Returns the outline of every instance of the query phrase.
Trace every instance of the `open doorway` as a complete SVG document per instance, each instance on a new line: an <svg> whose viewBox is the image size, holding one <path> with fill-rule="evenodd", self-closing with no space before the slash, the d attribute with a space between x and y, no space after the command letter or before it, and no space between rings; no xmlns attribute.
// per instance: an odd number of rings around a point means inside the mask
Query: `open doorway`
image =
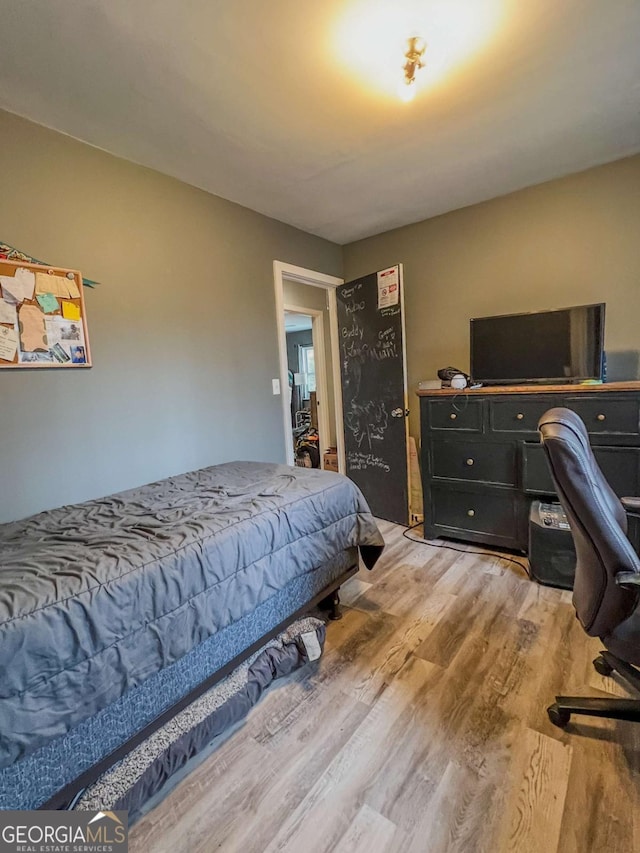
<svg viewBox="0 0 640 853"><path fill-rule="evenodd" d="M286 458L288 464L302 464L344 472L344 439L342 427L342 403L339 373L335 287L342 283L341 279L275 261L274 269L277 326L280 356L280 378Z"/></svg>
<svg viewBox="0 0 640 853"><path fill-rule="evenodd" d="M285 327L287 347L288 379L291 414L291 439L293 444L295 465L321 469L323 450L330 442L325 416L320 424L318 401L318 387L320 383L316 371L316 360L322 366L324 359L322 354L318 359L319 342L322 338L322 316L320 312L308 313L309 309L285 304Z"/></svg>

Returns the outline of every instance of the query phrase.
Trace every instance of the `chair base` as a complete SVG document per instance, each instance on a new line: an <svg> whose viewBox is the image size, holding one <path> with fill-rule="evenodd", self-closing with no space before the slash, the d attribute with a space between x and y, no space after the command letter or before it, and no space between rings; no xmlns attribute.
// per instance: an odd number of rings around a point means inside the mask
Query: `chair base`
<svg viewBox="0 0 640 853"><path fill-rule="evenodd" d="M589 698L577 697L557 696L555 703L548 707L547 711L550 721L557 727L564 728L570 721L572 715L577 714L640 722L640 700L627 699ZM615 670L629 684L636 690L640 692L640 673L638 669L604 650L593 663L597 672L604 676L611 675Z"/></svg>

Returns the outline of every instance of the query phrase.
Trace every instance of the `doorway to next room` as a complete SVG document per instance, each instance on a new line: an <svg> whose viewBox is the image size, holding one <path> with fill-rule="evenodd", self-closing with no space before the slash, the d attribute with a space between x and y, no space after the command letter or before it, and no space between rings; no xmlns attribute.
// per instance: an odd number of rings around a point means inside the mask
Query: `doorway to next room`
<svg viewBox="0 0 640 853"><path fill-rule="evenodd" d="M335 288L342 280L327 275L274 261L274 277L282 401L286 458L287 464L344 472L344 445L342 429L342 405L337 353L337 340Z"/></svg>
<svg viewBox="0 0 640 853"><path fill-rule="evenodd" d="M289 394L291 413L291 437L296 465L304 467L321 468L323 445L327 443L327 436L320 436L319 430L316 367L316 354L313 341L313 317L309 314L285 309L285 321Z"/></svg>
<svg viewBox="0 0 640 853"><path fill-rule="evenodd" d="M288 432L289 449L293 454L293 463L298 466L338 471L335 407L329 388L333 391L332 363L328 308L324 291L297 283L287 283L285 293L289 297L284 304L284 328L285 332L288 384L283 402L287 405L290 422Z"/></svg>

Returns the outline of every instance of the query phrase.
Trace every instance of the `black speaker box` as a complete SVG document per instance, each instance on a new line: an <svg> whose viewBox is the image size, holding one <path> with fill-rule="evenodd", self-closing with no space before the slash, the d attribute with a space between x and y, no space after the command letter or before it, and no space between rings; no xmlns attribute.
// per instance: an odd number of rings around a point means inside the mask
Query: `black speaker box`
<svg viewBox="0 0 640 853"><path fill-rule="evenodd" d="M575 573L576 557L574 545L567 518L560 504L535 501L531 504L529 523L529 559L531 576L541 584L572 590Z"/></svg>

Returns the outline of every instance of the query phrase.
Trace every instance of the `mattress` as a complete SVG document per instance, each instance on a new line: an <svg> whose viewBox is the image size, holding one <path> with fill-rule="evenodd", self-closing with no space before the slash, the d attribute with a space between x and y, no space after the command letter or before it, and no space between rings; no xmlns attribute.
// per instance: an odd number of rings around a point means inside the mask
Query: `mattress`
<svg viewBox="0 0 640 853"><path fill-rule="evenodd" d="M0 809L34 809L41 806L63 788L104 759L210 676L218 671L307 605L313 598L342 577L348 569L358 564L358 552L355 547L342 552L327 563L297 577L249 614L208 638L175 663L161 670L105 708L83 721L63 735L47 742L18 761L0 769Z"/></svg>
<svg viewBox="0 0 640 853"><path fill-rule="evenodd" d="M261 463L238 462L210 467L105 498L47 512L0 527L0 768L6 767L72 730L186 655L212 637L245 618L287 586L350 548L359 547L365 563L372 567L384 543L360 491L351 481L335 473Z"/></svg>

